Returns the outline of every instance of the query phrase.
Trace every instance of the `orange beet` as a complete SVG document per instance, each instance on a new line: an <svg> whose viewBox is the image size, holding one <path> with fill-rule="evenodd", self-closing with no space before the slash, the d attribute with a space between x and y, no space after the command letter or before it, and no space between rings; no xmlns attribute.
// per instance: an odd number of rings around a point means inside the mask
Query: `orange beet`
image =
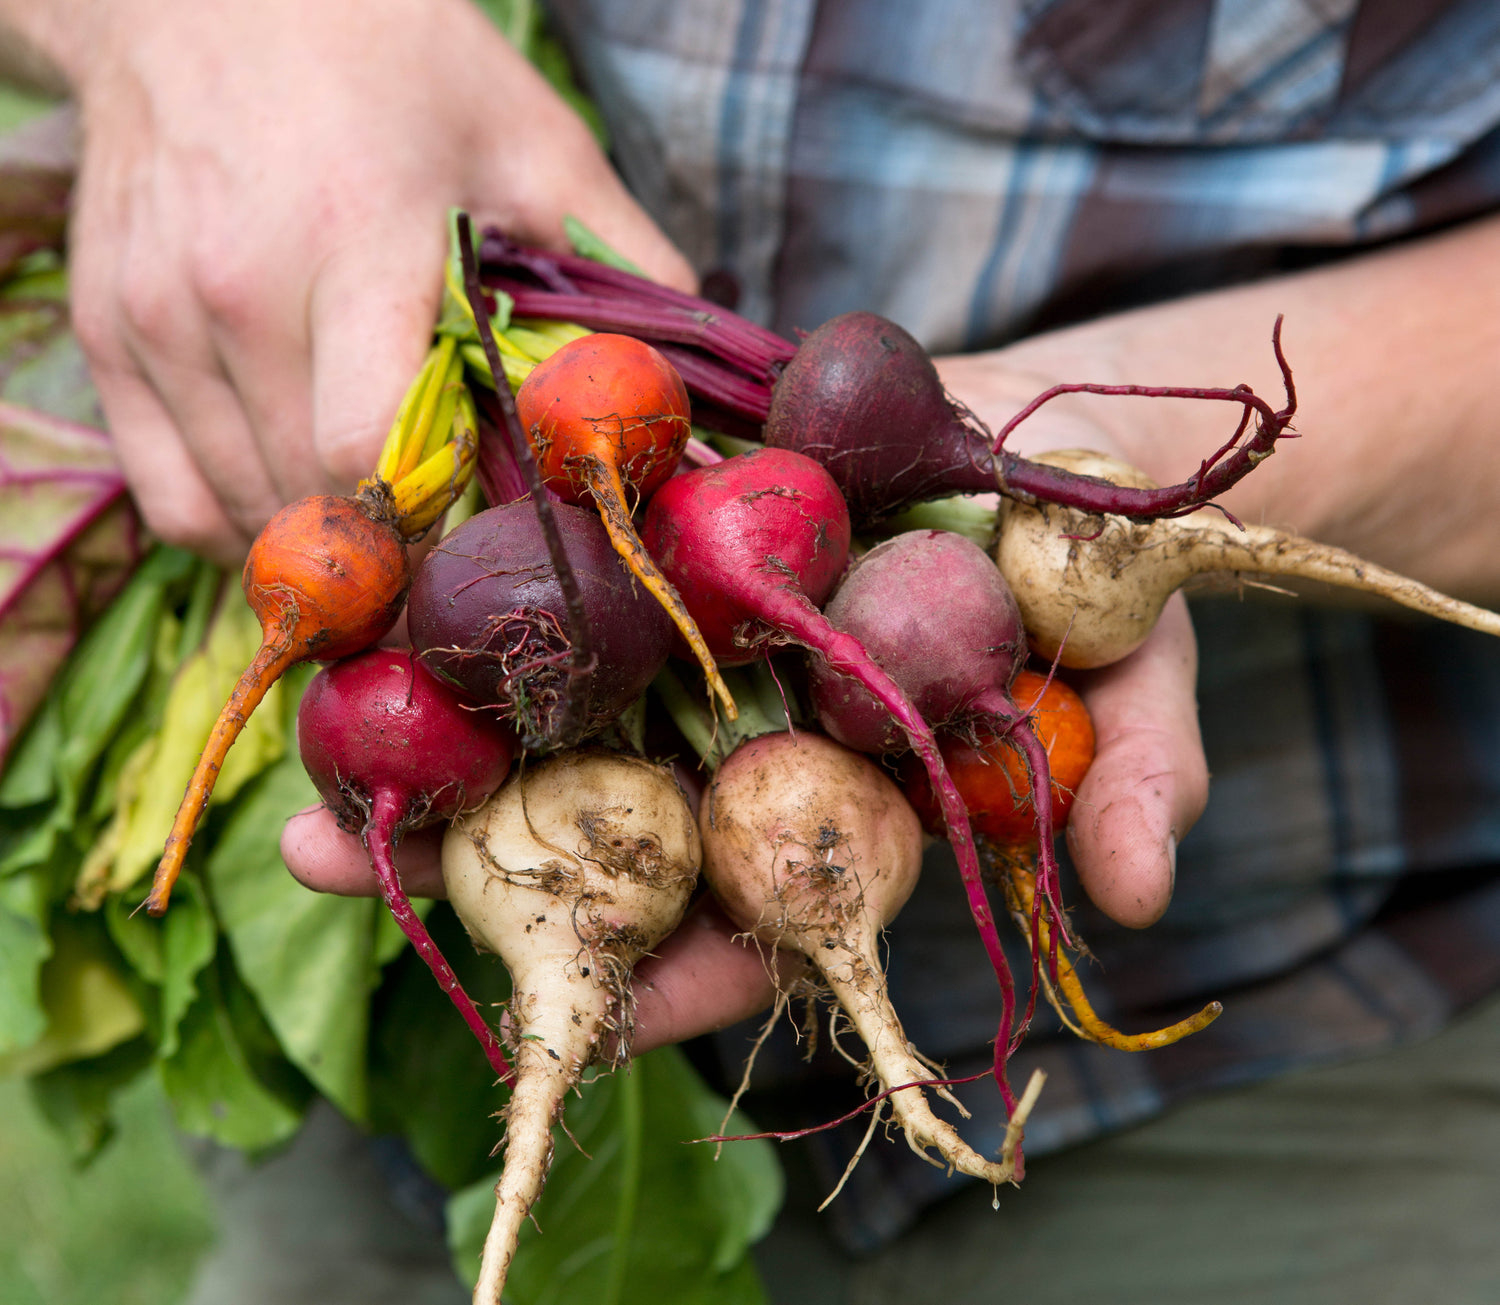
<svg viewBox="0 0 1500 1305"><path fill-rule="evenodd" d="M387 632L398 617L411 576L402 537L390 523L373 515L358 498L324 494L303 499L286 506L270 520L253 545L241 577L248 603L259 618L267 644L283 639L301 653L294 660L335 660L365 649Z"/></svg>
<svg viewBox="0 0 1500 1305"><path fill-rule="evenodd" d="M634 503L649 497L674 471L690 434L690 400L679 373L655 348L631 337L601 333L575 339L538 364L516 394L517 412L534 445L544 483L567 501L586 506L594 496L596 471L589 463L594 458L615 469Z"/></svg>
<svg viewBox="0 0 1500 1305"><path fill-rule="evenodd" d="M973 830L994 843L1010 847L1035 847L1037 835L1025 761L1017 749L1001 736L981 731L981 748L949 735L940 740L941 751L954 783L967 805ZM1047 677L1022 669L1011 686L1011 698L1024 710L1030 710L1032 727L1047 752L1051 774L1054 818L1057 828L1065 824L1078 788L1093 759L1096 739L1091 718L1079 694L1056 678L1043 690ZM902 773L907 795L930 832L941 835L943 827L924 769L908 764Z"/></svg>
<svg viewBox="0 0 1500 1305"><path fill-rule="evenodd" d="M371 646L392 627L401 609L411 577L402 535L376 492L354 496L311 496L288 505L271 519L253 544L242 575L244 592L263 629L263 643L220 713L185 792L145 904L148 913L159 916L166 910L170 894L227 752L272 684L291 666L305 660L335 660Z"/></svg>
<svg viewBox="0 0 1500 1305"><path fill-rule="evenodd" d="M677 592L644 548L630 518L635 508L673 475L690 435L690 403L684 383L674 367L655 348L630 336L596 333L572 340L535 367L516 392L516 413L533 446L544 484L569 502L585 507L592 499L620 557L671 618L704 671L711 692L717 695L731 721L738 717L735 703L699 630Z"/></svg>

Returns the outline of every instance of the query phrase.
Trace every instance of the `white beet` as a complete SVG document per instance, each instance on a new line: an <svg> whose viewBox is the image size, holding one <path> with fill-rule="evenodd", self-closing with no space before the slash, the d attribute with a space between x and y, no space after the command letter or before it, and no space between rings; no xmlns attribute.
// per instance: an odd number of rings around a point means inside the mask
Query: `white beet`
<svg viewBox="0 0 1500 1305"><path fill-rule="evenodd" d="M731 919L762 943L801 952L817 967L864 1043L883 1090L939 1077L912 1047L891 1004L878 949L881 931L903 906L915 886L921 867L922 833L918 819L896 785L871 760L821 735L803 731L762 735L741 745L720 767L700 809L705 877ZM991 1162L970 1149L952 1125L933 1114L923 1088L909 1086L888 1098L911 1148L926 1159L999 1184L1017 1177L1011 1156ZM944 1088L938 1093L959 1106Z"/></svg>
<svg viewBox="0 0 1500 1305"><path fill-rule="evenodd" d="M499 955L513 979L508 1038L516 1076L506 1117L505 1166L496 1188L496 1213L485 1244L474 1299L477 1305L498 1305L521 1226L544 1185L553 1150L551 1127L560 1117L566 1096L588 1065L607 1059L619 1066L628 1059L631 1025L630 975L637 961L675 929L685 911L701 864L701 841L689 804L669 770L637 758L589 750L562 754L518 772L485 806L455 822L444 840L443 870L450 901L476 944Z"/></svg>
<svg viewBox="0 0 1500 1305"><path fill-rule="evenodd" d="M1452 598L1408 578L1365 561L1346 551L1265 526L1248 524L1242 529L1213 509L1202 509L1181 517L1144 522L1047 505L1033 506L1007 500L1002 507L997 561L1018 602L1033 650L1072 668L1096 668L1122 659L1146 640L1170 595L1193 577L1210 575L1298 577L1378 595L1414 610L1485 633L1500 635L1500 616ZM1047 454L1035 460L1126 485L1148 488L1154 483L1122 461L1089 450L1066 450Z"/></svg>

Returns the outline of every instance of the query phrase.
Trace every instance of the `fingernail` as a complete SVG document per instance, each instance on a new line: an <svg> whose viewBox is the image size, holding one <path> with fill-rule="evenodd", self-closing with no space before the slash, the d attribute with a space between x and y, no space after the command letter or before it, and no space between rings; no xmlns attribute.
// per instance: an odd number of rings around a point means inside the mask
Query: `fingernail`
<svg viewBox="0 0 1500 1305"><path fill-rule="evenodd" d="M1171 887L1174 891L1177 866L1177 852L1178 842L1175 832L1169 831L1166 845L1167 857L1171 882Z"/></svg>

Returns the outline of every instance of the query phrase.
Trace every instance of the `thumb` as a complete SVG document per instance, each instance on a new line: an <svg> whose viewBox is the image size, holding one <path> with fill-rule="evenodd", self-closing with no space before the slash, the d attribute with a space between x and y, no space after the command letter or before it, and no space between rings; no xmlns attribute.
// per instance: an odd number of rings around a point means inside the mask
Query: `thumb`
<svg viewBox="0 0 1500 1305"><path fill-rule="evenodd" d="M626 187L590 131L568 107L549 91L533 101L530 124L523 136L504 141L485 162L471 208L477 219L496 221L512 236L561 253L572 249L563 221L570 215L653 280L682 291L695 292L699 280L688 261Z"/></svg>
<svg viewBox="0 0 1500 1305"><path fill-rule="evenodd" d="M1179 595L1170 601L1150 639L1123 661L1079 679L1079 687L1094 720L1098 742L1096 757L1079 789L1067 831L1068 845L1082 883L1092 901L1112 919L1131 927L1145 927L1159 918L1169 903L1174 884L1177 844L1201 815L1208 798L1208 771L1198 726L1196 699L1196 646L1185 602Z"/></svg>

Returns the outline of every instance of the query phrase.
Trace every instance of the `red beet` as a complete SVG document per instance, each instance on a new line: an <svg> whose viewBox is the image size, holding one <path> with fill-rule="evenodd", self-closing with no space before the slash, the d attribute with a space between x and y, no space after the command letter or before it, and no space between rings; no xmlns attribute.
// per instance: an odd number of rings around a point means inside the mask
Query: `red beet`
<svg viewBox="0 0 1500 1305"><path fill-rule="evenodd" d="M898 535L866 553L850 571L824 611L831 624L857 638L935 729L970 736L1004 734L1025 759L1037 835L1041 894L1036 895L1032 926L1034 944L1041 936L1040 910L1044 897L1054 928L1047 934L1052 944L1069 943L1051 834L1054 824L1050 770L1046 751L1032 730L1018 727L1025 717L1011 697L1010 686L1026 660L1025 635L1016 601L996 566L976 543L946 531L914 531ZM908 740L895 718L861 684L810 658L810 696L825 731L848 746L877 754L904 750ZM1055 950L1049 964L1056 979Z"/></svg>
<svg viewBox="0 0 1500 1305"><path fill-rule="evenodd" d="M945 769L932 731L888 674L875 663L857 639L834 628L817 608L845 567L850 534L847 510L828 472L807 456L785 450L764 448L675 476L650 500L641 529L642 539L683 598L715 656L727 662L752 660L779 644L797 643L810 650L834 672L855 678L893 717L928 770L960 868L973 915L1006 1000L1006 1021L995 1050L996 1077L1012 1111L1016 1103L1004 1074L1014 988L983 885L965 808Z"/></svg>
<svg viewBox="0 0 1500 1305"><path fill-rule="evenodd" d="M514 736L492 714L470 708L425 669L412 651L375 649L327 667L312 679L298 710L298 734L301 759L320 794L346 830L361 835L391 913L479 1039L497 1073L508 1080L511 1070L496 1039L412 908L394 867L393 848L407 830L447 821L485 801L504 781L513 760Z"/></svg>

